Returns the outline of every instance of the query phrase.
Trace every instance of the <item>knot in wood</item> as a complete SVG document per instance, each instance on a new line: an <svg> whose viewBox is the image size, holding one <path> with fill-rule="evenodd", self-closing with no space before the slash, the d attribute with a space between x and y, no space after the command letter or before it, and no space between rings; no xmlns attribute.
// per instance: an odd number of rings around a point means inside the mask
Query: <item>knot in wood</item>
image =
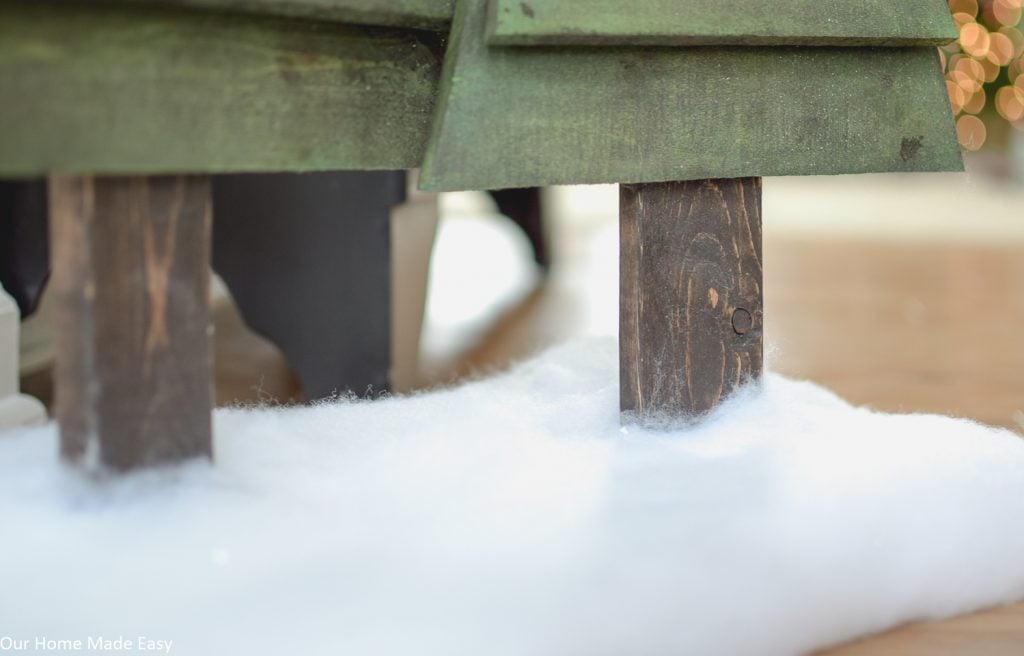
<svg viewBox="0 0 1024 656"><path fill-rule="evenodd" d="M753 321L752 316L748 310L742 308L738 308L733 312L731 321L734 332L738 335L744 335L750 331L753 326Z"/></svg>

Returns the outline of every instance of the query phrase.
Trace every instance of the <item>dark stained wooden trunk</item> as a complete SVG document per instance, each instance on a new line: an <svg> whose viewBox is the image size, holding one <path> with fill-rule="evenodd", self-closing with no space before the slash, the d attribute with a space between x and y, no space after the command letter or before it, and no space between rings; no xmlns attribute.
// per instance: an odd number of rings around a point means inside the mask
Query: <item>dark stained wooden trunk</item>
<svg viewBox="0 0 1024 656"><path fill-rule="evenodd" d="M103 467L124 470L211 455L212 365L209 314L210 192L208 178L200 176L135 177L55 177L50 179L51 237L56 323L56 412L60 427L62 457L91 469Z"/></svg>
<svg viewBox="0 0 1024 656"><path fill-rule="evenodd" d="M627 185L620 186L620 390L622 411L650 421L699 416L714 408L738 384L762 373L762 316L761 178L741 178Z"/></svg>

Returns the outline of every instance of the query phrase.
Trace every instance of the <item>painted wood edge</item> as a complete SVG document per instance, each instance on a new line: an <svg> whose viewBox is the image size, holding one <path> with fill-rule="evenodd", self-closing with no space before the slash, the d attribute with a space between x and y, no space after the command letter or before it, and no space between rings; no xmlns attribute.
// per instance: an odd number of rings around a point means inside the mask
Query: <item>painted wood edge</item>
<svg viewBox="0 0 1024 656"><path fill-rule="evenodd" d="M430 132L417 179L417 188L422 191L436 192L445 191L454 191L454 189L445 189L443 184L439 184L439 179L436 173L435 157L445 122L452 90L453 80L459 58L459 43L465 28L466 5L462 1L456 0L454 13L445 51L435 102Z"/></svg>
<svg viewBox="0 0 1024 656"><path fill-rule="evenodd" d="M485 42L490 46L538 47L563 46L578 46L601 47L628 46L672 47L739 46L876 47L901 47L944 46L958 39L959 34L950 14L944 30L918 36L902 36L897 34L868 36L815 34L789 36L767 32L730 35L709 35L696 32L670 33L643 32L630 34L601 34L584 30L547 28L542 24L532 24L528 31L499 20L500 0L487 0L487 16L485 30ZM524 14L533 17L533 11L525 1L520 6Z"/></svg>
<svg viewBox="0 0 1024 656"><path fill-rule="evenodd" d="M131 4L158 4L170 7L180 7L222 13L232 13L299 18L320 21L374 26L442 31L451 21L451 10L442 13L412 10L404 11L381 9L365 9L349 6L340 6L327 3L294 2L270 3L251 0L236 0L229 3L222 0L154 0L149 0L143 3L133 2Z"/></svg>
<svg viewBox="0 0 1024 656"><path fill-rule="evenodd" d="M170 176L204 174L208 175L282 172L295 173L321 173L340 171L374 171L411 170L420 166L420 157L410 157L391 160L385 164L354 164L344 161L321 163L310 165L299 163L282 164L277 166L238 164L216 164L205 166L183 167L168 167L158 164L125 166L95 165L43 167L16 167L6 166L0 159L0 177L9 180L26 180L49 176L64 177L76 177L90 175L105 177L140 176Z"/></svg>
<svg viewBox="0 0 1024 656"><path fill-rule="evenodd" d="M962 155L955 162L950 161L930 167L924 167L910 171L897 171L880 167L867 167L863 170L854 170L839 172L817 173L795 170L775 169L768 173L764 173L764 168L739 169L739 173L729 175L730 178L765 177L791 177L795 176L808 177L827 177L849 175L865 175L883 173L911 175L922 173L961 173L965 171ZM696 176L683 178L662 176L634 177L625 176L621 179L601 178L565 178L553 176L540 179L509 179L507 184L503 182L500 188L509 189L548 186L575 186L615 184L639 184L673 182L681 182L704 179ZM423 191L439 192L476 191L479 187L454 184L448 184L443 180L427 180L422 176L418 188Z"/></svg>
<svg viewBox="0 0 1024 656"><path fill-rule="evenodd" d="M489 46L512 47L626 47L633 46L656 47L694 47L717 46L783 47L787 46L820 47L937 47L956 41L956 36L942 36L913 38L901 37L841 37L824 35L818 36L781 37L768 34L751 34L720 37L692 34L662 34L608 35L580 32L570 34L498 32L492 22L488 28L486 41Z"/></svg>

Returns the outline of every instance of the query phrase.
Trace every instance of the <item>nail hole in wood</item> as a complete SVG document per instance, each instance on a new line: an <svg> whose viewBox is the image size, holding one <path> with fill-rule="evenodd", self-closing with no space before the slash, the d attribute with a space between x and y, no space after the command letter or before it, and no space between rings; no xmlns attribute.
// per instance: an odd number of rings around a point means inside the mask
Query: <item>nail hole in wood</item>
<svg viewBox="0 0 1024 656"><path fill-rule="evenodd" d="M749 332L753 325L753 321L750 312L742 308L737 308L732 315L732 326L735 333L742 336Z"/></svg>

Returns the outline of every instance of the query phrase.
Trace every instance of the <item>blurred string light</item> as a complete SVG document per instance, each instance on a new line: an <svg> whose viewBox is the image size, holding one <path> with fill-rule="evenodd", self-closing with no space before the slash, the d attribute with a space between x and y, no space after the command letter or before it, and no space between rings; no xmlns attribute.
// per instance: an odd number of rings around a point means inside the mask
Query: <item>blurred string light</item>
<svg viewBox="0 0 1024 656"><path fill-rule="evenodd" d="M960 36L957 41L939 49L951 103L957 120L957 129L961 145L968 150L978 150L985 143L988 133L985 121L979 116L988 105L994 108L998 115L1018 129L1024 130L1024 34L1021 30L1024 0L948 0ZM989 114L987 120L999 120Z"/></svg>

